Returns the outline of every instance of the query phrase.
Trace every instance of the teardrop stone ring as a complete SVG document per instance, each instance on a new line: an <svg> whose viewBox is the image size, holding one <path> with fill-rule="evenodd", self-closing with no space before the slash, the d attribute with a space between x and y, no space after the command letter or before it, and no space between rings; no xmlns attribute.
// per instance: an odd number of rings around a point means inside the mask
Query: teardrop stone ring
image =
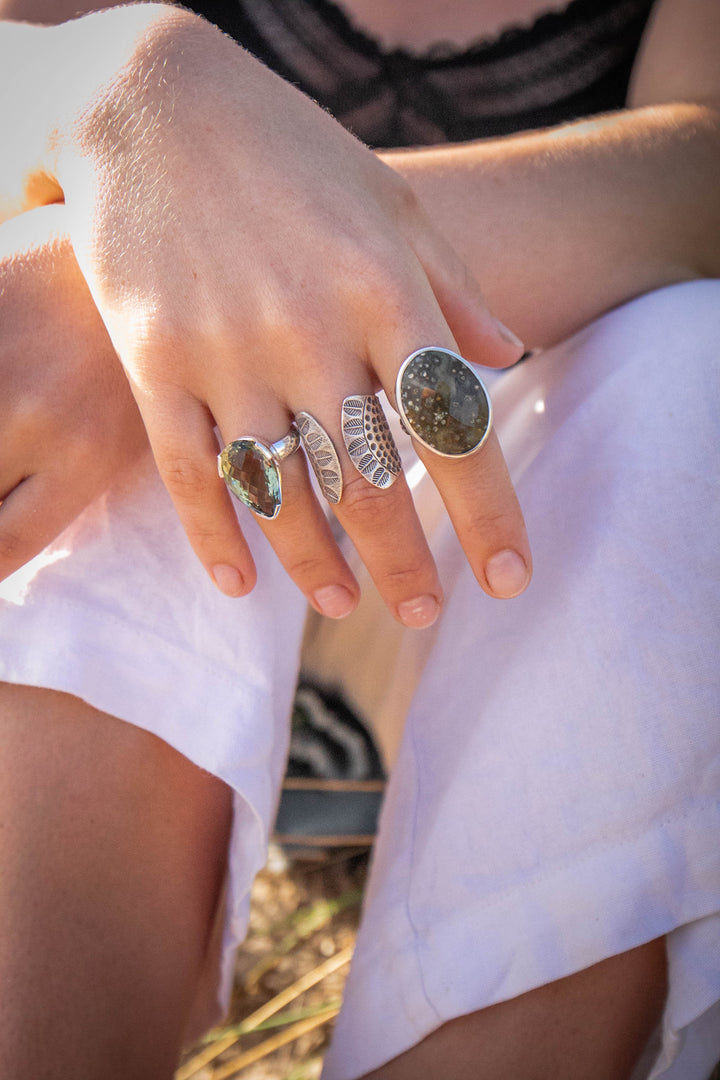
<svg viewBox="0 0 720 1080"><path fill-rule="evenodd" d="M244 436L227 444L217 457L218 473L234 496L260 516L267 519L275 519L282 505L282 485L280 462L295 452L301 443L296 426L293 422L287 436L269 445L253 436Z"/></svg>

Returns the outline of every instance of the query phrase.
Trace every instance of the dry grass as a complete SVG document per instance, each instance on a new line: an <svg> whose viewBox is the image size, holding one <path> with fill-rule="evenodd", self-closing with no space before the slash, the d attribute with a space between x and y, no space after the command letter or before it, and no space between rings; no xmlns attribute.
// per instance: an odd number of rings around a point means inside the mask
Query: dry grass
<svg viewBox="0 0 720 1080"><path fill-rule="evenodd" d="M185 1056L175 1080L229 1080L232 1076L248 1080L314 1080L319 1076L334 1017L339 1006L357 926L369 855L352 849L335 853L322 861L286 863L277 852L259 876L253 890L249 935L238 955L234 993L226 1025L212 1032L209 1040L192 1048Z"/></svg>

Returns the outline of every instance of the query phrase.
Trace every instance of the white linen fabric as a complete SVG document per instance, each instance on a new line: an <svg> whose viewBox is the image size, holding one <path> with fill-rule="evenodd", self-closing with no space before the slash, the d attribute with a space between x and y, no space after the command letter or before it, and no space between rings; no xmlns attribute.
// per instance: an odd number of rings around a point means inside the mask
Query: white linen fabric
<svg viewBox="0 0 720 1080"><path fill-rule="evenodd" d="M571 339L493 380L496 423L523 505L534 551L535 577L526 595L509 602L491 600L473 581L449 526L441 518L433 542L448 598L442 618L432 632L388 632L396 662L386 694L398 702L424 667L399 745L381 825L357 951L324 1075L327 1080L352 1080L405 1050L446 1020L532 989L663 934L667 935L670 989L661 1031L637 1074L638 1080L704 1080L720 1054L720 797L718 497L720 282L698 282L658 291L610 313ZM230 858L222 993L227 994L234 943L244 934L247 890L262 859L282 771L304 605L246 515L261 582L245 601L228 601L206 583L150 464L141 476L120 485L91 508L43 555L0 587L0 677L72 692L104 711L148 729L230 784L237 794ZM380 640L389 621L382 615L371 633Z"/></svg>

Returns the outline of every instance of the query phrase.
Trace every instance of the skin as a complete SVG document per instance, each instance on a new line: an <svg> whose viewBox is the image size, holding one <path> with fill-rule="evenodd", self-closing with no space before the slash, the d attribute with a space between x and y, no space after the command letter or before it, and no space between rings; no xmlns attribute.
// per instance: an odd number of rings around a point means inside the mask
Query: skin
<svg viewBox="0 0 720 1080"><path fill-rule="evenodd" d="M448 1077L458 1080L579 1080L627 1080L659 1018L666 994L666 960L664 940L656 940L519 997L448 1022L410 1050L369 1075L367 1080L441 1080Z"/></svg>
<svg viewBox="0 0 720 1080"><path fill-rule="evenodd" d="M341 447L339 404L346 395L385 389L392 401L398 360L430 340L500 366L517 359L522 349L504 338L458 258L431 227L406 184L324 113L210 26L184 12L143 4L51 28L9 26L8 78L23 81L28 95L36 92L36 74L17 63L23 47L57 34L55 67L43 86L62 76L68 56L91 50L104 25L113 25L115 52L125 60L108 82L106 71L83 70L59 114L19 130L13 121L5 139L18 181L25 176L19 163L44 160L44 172L62 187L74 251L135 395L160 470L192 545L216 582L237 596L252 588L255 572L228 493L216 477L216 424L223 442L252 431L273 442L287 431L292 414L309 407ZM403 478L382 492L359 476L343 455L345 492L337 513L395 616L415 626L434 620L442 598L441 585ZM479 582L490 592L514 596L529 580L530 554L522 519L495 436L477 456L454 471L425 455ZM345 613L357 602L357 586L332 537L299 454L283 464L284 511L263 528L287 570L308 598L320 610L325 590L346 591ZM519 552L519 573L509 582L491 578L492 559L506 551ZM459 290L447 314L433 292L428 275L454 280ZM244 192L246 212L240 217L227 193ZM218 130L238 131L236 145L216 138ZM479 477L470 500L465 493L468 475ZM182 127L168 123L171 112L187 118Z"/></svg>
<svg viewBox="0 0 720 1080"><path fill-rule="evenodd" d="M413 222L411 239L433 293L465 355L493 363L478 291L464 266L470 267L494 310L533 346L557 341L609 308L640 293L672 282L720 274L720 216L715 179L720 163L716 43L720 36L718 8L704 0L685 5L666 1L659 5L634 75L629 111L547 132L468 145L383 155L406 178L441 232L462 254L465 265L453 259L405 188L394 190ZM227 588L242 592L253 585L253 571L232 517L228 496L214 481L215 440L207 426L206 390L191 369L201 356L215 355L228 335L229 311L233 345L223 362L236 362L235 343L248 333L230 305L213 320L212 342L199 329L175 325L204 302L196 288L176 283L184 262L185 285L207 278L184 258L160 270L182 301L164 312L163 341L142 345L149 358L137 355L139 346L115 341L121 356L147 380L164 357L158 383L133 383L152 437L195 546L212 572L214 553L231 536L245 575L242 588L230 569ZM339 515L358 546L396 618L418 626L433 620L441 587L403 484L379 496L349 470L349 493ZM494 444L464 463L425 459L443 493L480 584L496 595L512 595L518 588L511 580L491 587L486 570L492 550L518 548L529 565L527 538L515 544L520 518ZM266 531L291 574L317 609L339 616L354 607L358 588L328 534L298 456L282 470L297 494ZM307 377L318 381L312 396L320 419L339 440L336 403L351 385L346 369L334 371L332 362L308 370L308 358L324 350L336 358L344 346L328 349L324 322L314 341L305 314L312 293L302 292L302 313L285 316L284 338L273 317L253 320L260 330L249 346L256 356L287 357L288 364L277 362L276 426L266 437L281 435L281 408L303 364L302 385L294 390L299 409L308 405ZM39 528L38 504L25 493L0 507L0 572L5 576L42 547L48 532ZM363 313L378 308L356 284L398 270L377 265L377 252L354 251L358 259L345 276L353 286L346 303ZM6 178L6 213L31 198L63 196L37 163L22 194ZM227 387L241 383L217 363L219 414L248 416L256 389L228 404ZM262 311L268 289L292 312L300 294L287 296L287 281L258 277L253 263L253 283L263 295L244 299ZM250 420L226 421L226 431L260 430L271 406L264 398ZM147 302L137 296L124 299L117 338ZM179 429L206 440L205 458L175 444ZM10 140L5 172L23 149L43 144L38 132L22 145ZM396 358L411 346L396 344L382 379L391 394ZM412 311L405 340L417 345L416 327L428 319L426 303L421 316ZM92 69L72 92L82 100L101 77ZM197 260L206 266L214 229L205 226ZM72 474L72 505L85 500L83 474ZM34 17L34 6L5 0L9 15ZM287 247L264 252L274 271L283 267ZM5 471L0 491L12 492L24 475ZM251 371L253 385L268 389L265 365ZM337 236L327 237L327 258L338 265ZM348 237L339 266L364 238ZM112 331L112 303L99 304ZM364 370L365 388L378 386L373 372ZM423 336L441 342L439 322ZM106 460L107 481L111 483L115 461ZM263 236L255 238L254 252L263 249ZM314 265L300 272L312 282ZM197 480L202 460L206 484ZM174 423L177 410L188 422ZM121 227L106 223L111 236Z"/></svg>
<svg viewBox="0 0 720 1080"><path fill-rule="evenodd" d="M463 148L392 155L386 159L409 180L440 232L432 229L408 189L356 156L358 221L341 239L312 217L325 260L361 287L336 296L305 257L285 218L275 247L250 220L254 248L268 258L259 284L250 280L239 257L228 293L208 251L225 255L227 214L222 191L250 192L262 161L233 161L234 174L194 135L205 129L226 94L246 153L253 153L252 132L242 123L249 110L263 119L263 95L278 90L289 121L273 132L286 150L285 173L299 160L290 129L306 119L325 150L337 134L313 125L306 108L222 44L219 79L206 89L213 109L187 101L208 48L215 58L218 37L188 29L189 64L175 87L188 122L187 144L173 143L162 122L157 57L174 78L178 61L162 20L112 38L127 67L107 87L92 69L75 85L76 101L92 101L81 119L47 118L39 107L25 116L30 152L6 135L5 213L12 214L57 199L90 292L85 292L65 245L49 238L29 250L28 259L4 261L2 335L26 323L27 289L52 327L58 311L44 281L25 269L35 261L40 274L50 244L60 269L52 279L74 296L96 360L124 363L161 467L171 458L178 429L196 446L183 475L165 477L205 566L222 557L251 584L253 573L217 495L203 503L196 488L209 474L209 411L233 435L278 418L271 439L283 433L290 411L327 398L327 425L344 390L392 382L392 366L419 341L457 342L466 355L499 364L511 359L463 265L447 252L447 239L459 248L497 313L533 343L556 340L613 304L657 285L718 273L717 216L717 8L709 2L666 0L659 8L633 83L632 112L594 124ZM110 1046L122 1016L126 1034L122 1075L168 1077L209 930L226 841L227 793L217 780L200 784L191 767L166 747L160 756L147 733L135 731L128 750L125 726L49 690L1 688L6 774L20 777L3 808L6 878L29 892L0 902L11 948L3 970L15 971L18 1005L4 1022L2 1075L68 1076L109 1076L107 1061L85 1038L87 1007L103 980L109 942L119 985L96 1005L100 1047ZM623 1080L658 1018L665 994L664 944L660 940L514 1000L451 1022L373 1076L495 1077L575 1078L582 1060L584 1078ZM482 585L495 527L528 557L499 463L482 453L463 476L434 470ZM388 565L373 545L372 527L382 530L398 519L374 497L346 519L391 608L440 588L401 491L393 510L404 526L391 536L403 558ZM325 585L355 586L323 535L300 476L297 489L307 508L268 533L310 600ZM156 280L146 274L142 245L154 234L140 204L126 208L116 178L153 166L152 139L174 169L166 239L183 223L181 258L173 247ZM29 481L50 471L49 460L25 465L21 449L6 474L0 515L6 574L46 542ZM50 807L19 796L36 788L38 774L62 792L69 776L88 777L82 829L63 797L51 803L65 858L52 861L42 891L21 875L22 853L43 843ZM98 150L113 94L129 92L140 76L146 105L140 126ZM160 873L119 883L104 832L85 825L109 817L111 837L134 837L132 856ZM75 991L63 995L59 1038L37 1046L34 1007L46 1018L58 1007L42 958L52 956ZM165 822L154 847L143 828L156 812L149 795L159 783L170 807L180 809L197 783L197 800L175 835ZM59 405L73 407L72 349L61 341L53 358L59 372L53 399L34 408L49 420ZM453 485L459 481L491 499L491 516L472 508L466 521ZM10 50L0 70L27 81L25 102L42 79ZM103 485L74 475L72 506L53 510L57 524ZM269 391L249 409L241 390L227 403L229 372ZM267 174L256 190L274 205L298 196ZM169 873L179 902L166 926L166 903L149 902ZM117 785L109 794L88 763L112 757ZM187 177L205 169L213 181L200 208ZM238 376L236 340L262 312L245 344L250 366ZM295 281L303 281L302 313L282 271L290 251ZM44 371L48 356L29 343L27 373ZM142 1009L127 1010L127 990L139 980ZM90 896L69 886L98 874L100 883ZM27 48L52 73L53 49ZM304 534L313 542L299 567L291 563ZM148 1015L160 1033L154 1058L147 1041ZM267 296L281 299L282 321L268 317ZM5 415L9 424L20 407L20 379ZM139 786L134 775L147 758L156 770ZM47 128L60 133L61 152L49 154ZM185 312L207 313L206 325L187 327ZM61 753L51 753L59 719L65 721ZM32 723L46 735L29 746L23 735ZM111 337L89 316L91 300L101 312ZM313 336L305 328L307 312L320 309ZM259 360L288 354L276 372ZM113 897L122 914L106 919L107 897ZM318 342L333 344L313 371ZM90 922L102 931L90 939L78 931ZM111 192L104 204L94 200L96 185ZM113 242L121 226L126 248L118 253ZM219 523L212 535L195 535L211 521ZM391 230L393 253L378 241ZM127 424L137 432L137 414L128 409ZM68 897L59 914L51 897ZM5 11L22 18L22 4ZM243 84L242 103L231 88Z"/></svg>
<svg viewBox="0 0 720 1080"><path fill-rule="evenodd" d="M155 737L95 710L71 696L28 687L0 684L0 907L3 929L0 939L0 975L3 1003L0 1013L0 1074L8 1080L29 1076L49 1080L80 1076L92 1080L162 1080L172 1075L184 1030L203 969L224 874L231 815L230 789Z"/></svg>
<svg viewBox="0 0 720 1080"><path fill-rule="evenodd" d="M103 493L114 478L133 466L148 447L144 426L104 326L89 293L64 230L65 207L47 205L10 221L0 231L0 382L4 390L0 402L0 425L7 443L2 467L4 490L9 491L0 513L5 525L0 543L6 563L19 565L56 537L90 501ZM68 477L82 478L80 483L68 483ZM14 530L13 519L24 525Z"/></svg>

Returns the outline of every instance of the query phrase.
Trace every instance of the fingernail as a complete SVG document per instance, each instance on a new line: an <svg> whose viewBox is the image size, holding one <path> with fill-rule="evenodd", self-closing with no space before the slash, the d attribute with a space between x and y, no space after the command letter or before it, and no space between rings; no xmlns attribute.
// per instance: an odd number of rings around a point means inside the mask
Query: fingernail
<svg viewBox="0 0 720 1080"><path fill-rule="evenodd" d="M511 598L521 593L529 582L530 576L528 568L523 558L517 552L506 550L498 553L491 557L486 564L485 571L486 578L492 592L497 598Z"/></svg>
<svg viewBox="0 0 720 1080"><path fill-rule="evenodd" d="M212 576L215 583L219 590L226 595L232 597L243 595L245 588L244 578L238 570L230 565L222 564L218 564L212 568Z"/></svg>
<svg viewBox="0 0 720 1080"><path fill-rule="evenodd" d="M507 343L516 347L524 353L525 351L525 347L521 339L499 320L495 319L496 326L500 337Z"/></svg>
<svg viewBox="0 0 720 1080"><path fill-rule="evenodd" d="M440 605L435 597L428 595L424 595L398 604L398 614L402 622L407 626L413 628L424 628L433 624L440 613Z"/></svg>
<svg viewBox="0 0 720 1080"><path fill-rule="evenodd" d="M316 590L313 594L313 599L317 607L322 614L330 618L337 619L343 618L351 613L355 607L355 599L348 589L339 585L330 585Z"/></svg>

